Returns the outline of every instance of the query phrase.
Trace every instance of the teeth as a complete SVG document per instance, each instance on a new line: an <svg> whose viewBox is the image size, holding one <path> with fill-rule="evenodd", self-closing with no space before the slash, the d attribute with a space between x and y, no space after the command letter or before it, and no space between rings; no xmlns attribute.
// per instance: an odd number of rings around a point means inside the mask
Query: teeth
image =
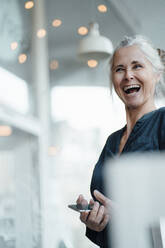
<svg viewBox="0 0 165 248"><path fill-rule="evenodd" d="M126 90L133 88L138 88L139 90L140 86L136 84L132 84L134 85L125 86L124 89L124 91L128 91Z"/></svg>

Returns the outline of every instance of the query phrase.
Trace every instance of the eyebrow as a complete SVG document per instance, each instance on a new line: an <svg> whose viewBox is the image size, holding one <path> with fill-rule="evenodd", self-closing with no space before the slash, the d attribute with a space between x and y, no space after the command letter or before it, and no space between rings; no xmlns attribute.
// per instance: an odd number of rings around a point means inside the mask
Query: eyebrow
<svg viewBox="0 0 165 248"><path fill-rule="evenodd" d="M139 63L139 61L132 61L131 64L135 64Z"/></svg>

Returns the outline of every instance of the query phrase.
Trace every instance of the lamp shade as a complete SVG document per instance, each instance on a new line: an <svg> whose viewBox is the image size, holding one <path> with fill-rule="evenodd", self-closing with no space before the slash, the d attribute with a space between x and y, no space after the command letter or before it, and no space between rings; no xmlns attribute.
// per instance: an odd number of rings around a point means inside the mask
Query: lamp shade
<svg viewBox="0 0 165 248"><path fill-rule="evenodd" d="M89 31L88 35L81 40L80 41L78 47L78 57L81 59L86 60L93 59L98 60L102 60L107 58L111 55L113 51L113 47L112 43L109 39L105 37L100 35L99 30L99 25L96 23L91 23L89 27Z"/></svg>

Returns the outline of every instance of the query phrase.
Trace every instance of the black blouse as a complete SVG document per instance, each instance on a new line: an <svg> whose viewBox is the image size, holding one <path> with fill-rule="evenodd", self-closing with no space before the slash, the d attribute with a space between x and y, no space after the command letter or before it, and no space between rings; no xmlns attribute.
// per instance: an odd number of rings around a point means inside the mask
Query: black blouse
<svg viewBox="0 0 165 248"><path fill-rule="evenodd" d="M121 154L120 155L127 153L151 151L158 151L165 150L165 107L153 111L146 114L137 121L125 145ZM126 128L126 126L121 129L111 134L108 138L102 152L96 165L95 166L91 182L91 194L94 199L93 191L96 189L106 195L104 187L103 172L104 165L107 159L112 159L118 155L119 148L120 142L122 135ZM99 246L103 248L110 248L110 244L108 244L107 227L101 232L98 232L91 230L88 227L86 230L86 236L93 242Z"/></svg>

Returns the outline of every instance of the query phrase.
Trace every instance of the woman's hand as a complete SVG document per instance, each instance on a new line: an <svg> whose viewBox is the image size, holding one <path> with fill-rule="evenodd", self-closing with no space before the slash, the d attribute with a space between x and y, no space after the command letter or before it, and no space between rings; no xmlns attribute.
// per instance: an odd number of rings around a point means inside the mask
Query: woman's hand
<svg viewBox="0 0 165 248"><path fill-rule="evenodd" d="M95 190L94 193L95 198L96 198L99 202L92 200L90 200L90 204L93 205L93 209L89 212L84 212L80 213L80 219L86 226L92 230L99 232L103 230L109 221L110 217L110 209L112 206L112 201L106 197L101 193L97 190ZM87 200L86 200L81 194L77 200L77 204L80 204L84 205L88 204Z"/></svg>

